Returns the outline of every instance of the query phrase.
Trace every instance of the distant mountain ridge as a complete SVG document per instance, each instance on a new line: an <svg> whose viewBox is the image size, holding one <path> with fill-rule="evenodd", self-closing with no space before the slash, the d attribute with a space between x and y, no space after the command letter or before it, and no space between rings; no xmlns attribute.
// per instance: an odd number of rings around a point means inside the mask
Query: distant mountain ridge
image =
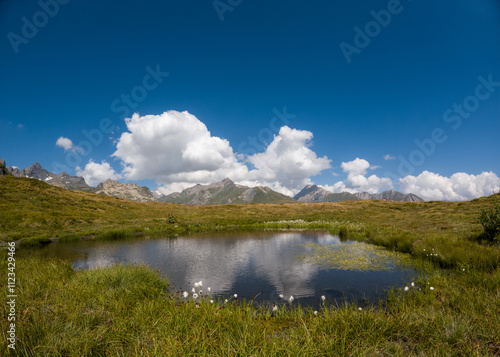
<svg viewBox="0 0 500 357"><path fill-rule="evenodd" d="M300 202L308 203L315 202L337 202L349 200L380 200L403 201L416 202L423 201L423 199L412 193L406 194L393 190L384 191L384 192L376 194L371 194L366 192L354 193L343 192L339 193L333 193L313 184L304 187L299 193L294 196L294 199Z"/></svg>
<svg viewBox="0 0 500 357"><path fill-rule="evenodd" d="M231 179L227 178L224 180L206 185L196 185L179 192L173 193L160 198L159 200L163 202L167 202L194 205L208 205L227 204L250 203L292 203L296 201L290 197L274 191L268 187L256 186L258 187L249 187L235 184Z"/></svg>
<svg viewBox="0 0 500 357"><path fill-rule="evenodd" d="M24 177L37 179L58 187L74 190L78 190L91 192L95 189L87 185L83 177L75 176L71 176L64 172L57 174L51 173L45 170L37 161L27 168L20 171L18 167L12 166L7 167L7 170L13 175L17 177Z"/></svg>
<svg viewBox="0 0 500 357"><path fill-rule="evenodd" d="M51 185L66 189L83 191L104 194L122 199L144 202L153 202L157 201L193 205L211 205L257 203L288 203L301 202L305 203L320 202L332 202L364 200L384 200L418 202L424 200L413 193L405 194L394 190L390 190L375 194L365 192L351 193L347 192L333 193L313 184L306 186L292 198L264 186L249 187L236 184L228 178L221 181L205 185L198 184L182 191L163 196L157 191L151 192L148 187L130 183L122 183L109 179L95 188L87 185L83 177L72 176L64 172L60 174L55 174L45 170L37 161L27 168L21 170L17 167L13 166L6 167L5 160L0 159L0 175L10 175L38 179Z"/></svg>

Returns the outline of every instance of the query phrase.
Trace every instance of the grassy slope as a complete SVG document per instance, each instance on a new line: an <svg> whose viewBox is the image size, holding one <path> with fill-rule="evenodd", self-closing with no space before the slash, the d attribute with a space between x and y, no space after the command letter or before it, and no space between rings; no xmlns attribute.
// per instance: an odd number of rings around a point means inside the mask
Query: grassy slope
<svg viewBox="0 0 500 357"><path fill-rule="evenodd" d="M28 259L16 260L18 328L18 356L101 355L290 355L300 356L321 355L461 355L492 356L500 353L500 248L478 242L481 228L477 220L478 213L500 197L483 198L467 202L410 202L364 201L314 204L199 206L186 206L163 203L136 203L99 195L62 190L32 179L4 177L0 179L0 219L2 239L9 240L32 236L109 235L119 229L136 233L148 231L182 232L242 228L326 228L394 249L412 254L416 264L427 267L426 276L415 282L421 289L411 288L409 292L392 291L382 305L358 311L356 306L333 307L318 314L280 307L278 316L271 317L269 311L208 303L180 303L176 297L165 293L165 283L151 270L139 267L117 267L74 273L68 263ZM7 304L2 304L1 329L6 332ZM6 258L1 256L0 269L7 271ZM179 224L167 224L169 216L174 216ZM0 345L3 354L6 340L3 334ZM437 252L437 257L429 257L428 252Z"/></svg>
<svg viewBox="0 0 500 357"><path fill-rule="evenodd" d="M107 196L66 190L51 186L38 180L12 177L0 177L1 240L9 240L43 234L56 236L69 233L86 234L96 233L119 228L145 228L166 227L168 216L175 216L180 224L180 228L186 229L195 225L215 226L232 225L243 226L271 220L284 220L295 219L362 222L369 227L403 229L408 232L425 234L436 233L451 233L462 236L481 230L477 217L479 211L491 203L493 198L483 198L466 202L423 202L349 201L337 203L256 204L211 206L191 206L166 203L144 203L122 200Z"/></svg>

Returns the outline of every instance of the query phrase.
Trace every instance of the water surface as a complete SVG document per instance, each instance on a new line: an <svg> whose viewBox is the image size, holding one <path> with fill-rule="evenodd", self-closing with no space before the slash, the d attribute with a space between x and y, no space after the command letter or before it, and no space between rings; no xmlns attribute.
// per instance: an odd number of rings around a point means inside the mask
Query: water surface
<svg viewBox="0 0 500 357"><path fill-rule="evenodd" d="M229 296L237 293L239 297L248 299L264 290L257 300L266 303L280 302L279 294L283 294L286 300L291 294L295 298L294 303L311 306L317 306L321 296L325 294L327 301L340 303L345 299L350 301L357 300L362 304L367 300L373 303L385 296L387 289L396 286L404 286L415 272L410 268L398 268L394 262L388 262L390 269L382 271L356 271L341 269L333 269L325 265L316 264L304 258L312 254L311 242L321 245L350 245L351 241L343 242L338 237L324 232L282 232L237 233L195 235L173 238L140 239L108 242L86 241L71 243L53 243L40 250L32 252L48 257L57 257L71 260L75 267L83 269L107 266L118 263L134 264L145 264L159 271L172 282L174 287L190 291L195 282L202 281L205 294L209 286L213 295L220 296Z"/></svg>

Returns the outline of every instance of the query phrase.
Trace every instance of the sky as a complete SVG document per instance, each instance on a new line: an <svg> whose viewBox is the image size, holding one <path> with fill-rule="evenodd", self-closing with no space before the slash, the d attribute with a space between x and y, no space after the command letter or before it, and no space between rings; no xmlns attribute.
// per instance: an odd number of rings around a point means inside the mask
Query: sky
<svg viewBox="0 0 500 357"><path fill-rule="evenodd" d="M37 161L50 172L83 176L92 187L109 178L139 184L166 193L227 178L249 186L264 185L291 196L313 182L333 192L379 192L390 189L414 193L427 200L464 200L500 192L500 0L433 1L429 0L318 1L204 0L195 3L183 1L104 1L58 0L22 1L6 0L0 2L0 158L22 169Z"/></svg>

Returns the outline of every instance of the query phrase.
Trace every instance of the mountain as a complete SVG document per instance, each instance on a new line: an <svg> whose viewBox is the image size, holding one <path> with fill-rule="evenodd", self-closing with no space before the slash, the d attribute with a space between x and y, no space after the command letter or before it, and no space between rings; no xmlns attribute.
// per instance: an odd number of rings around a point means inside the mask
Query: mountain
<svg viewBox="0 0 500 357"><path fill-rule="evenodd" d="M369 199L380 200L398 201L419 202L424 200L416 195L412 193L406 194L393 190L389 190L378 194L371 194L366 192L358 193L354 193L354 195L363 200L371 200Z"/></svg>
<svg viewBox="0 0 500 357"><path fill-rule="evenodd" d="M173 193L158 199L163 202L179 203L183 204L196 205L237 204L238 203L291 203L295 202L292 198L274 191L267 187L260 186L251 188L246 186L236 184L228 178L224 180L206 185L197 185L186 189L181 192Z"/></svg>
<svg viewBox="0 0 500 357"><path fill-rule="evenodd" d="M116 197L121 199L125 199L134 201L145 202L152 202L157 201L153 194L149 189L150 188L144 186L142 187L137 184L127 183L125 184L109 179L102 183L99 184L96 189L96 193Z"/></svg>
<svg viewBox="0 0 500 357"><path fill-rule="evenodd" d="M347 192L337 193L333 193L322 188L316 185L306 185L300 192L294 196L294 199L300 202L337 202L351 200L361 200L353 194Z"/></svg>
<svg viewBox="0 0 500 357"><path fill-rule="evenodd" d="M4 159L0 159L0 176L12 176L12 173L9 171L8 170L5 165L5 161Z"/></svg>
<svg viewBox="0 0 500 357"><path fill-rule="evenodd" d="M371 194L366 192L356 193L340 192L342 193L333 193L315 185L306 185L296 196L295 194L294 199L300 202L337 202L349 200L379 200L402 201L418 202L424 200L413 193L406 194L393 190L384 191L384 192L376 194Z"/></svg>
<svg viewBox="0 0 500 357"><path fill-rule="evenodd" d="M7 167L7 170L13 175L17 177L24 177L37 179L45 182L51 185L67 189L92 192L94 189L88 185L82 177L76 176L71 176L65 172L58 174L51 173L45 170L37 161L27 168L20 171L18 167L12 166Z"/></svg>

